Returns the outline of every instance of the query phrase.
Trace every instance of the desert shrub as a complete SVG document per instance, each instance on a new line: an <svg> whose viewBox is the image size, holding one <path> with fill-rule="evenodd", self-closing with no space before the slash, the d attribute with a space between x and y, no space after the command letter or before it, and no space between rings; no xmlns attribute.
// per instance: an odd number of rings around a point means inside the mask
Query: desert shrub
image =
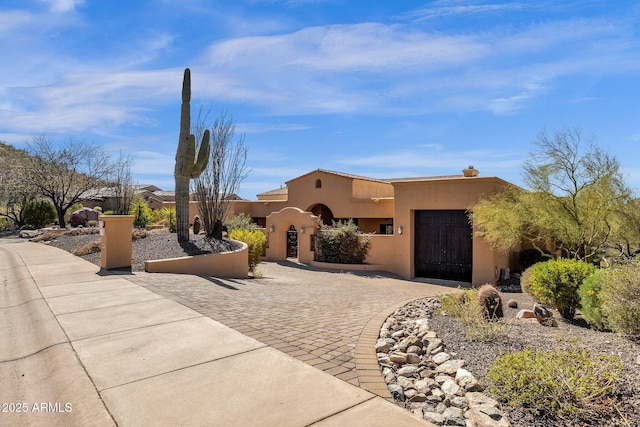
<svg viewBox="0 0 640 427"><path fill-rule="evenodd" d="M266 236L260 230L235 229L229 233L229 239L245 242L248 246L249 254L249 271L253 273L255 272L256 267L259 263L264 251L266 243Z"/></svg>
<svg viewBox="0 0 640 427"><path fill-rule="evenodd" d="M229 233L236 229L246 229L251 231L257 229L257 224L254 223L250 215L242 213L236 215L232 218L226 223L227 229Z"/></svg>
<svg viewBox="0 0 640 427"><path fill-rule="evenodd" d="M143 229L147 227L151 219L151 210L143 199L139 199L133 201L131 205L131 213L134 217L133 226L136 228Z"/></svg>
<svg viewBox="0 0 640 427"><path fill-rule="evenodd" d="M176 211L175 207L166 207L161 210L161 214L164 225L167 227L170 233L177 233Z"/></svg>
<svg viewBox="0 0 640 427"><path fill-rule="evenodd" d="M531 266L524 270L521 275L520 280L521 291L524 293L531 293L529 284L531 275L533 271L533 266Z"/></svg>
<svg viewBox="0 0 640 427"><path fill-rule="evenodd" d="M549 260L552 256L548 251L544 251L537 249L531 248L522 250L519 254L519 263L522 268L526 269L537 263L542 262Z"/></svg>
<svg viewBox="0 0 640 427"><path fill-rule="evenodd" d="M0 217L0 231L6 231L11 230L12 224L12 223L8 218L4 217Z"/></svg>
<svg viewBox="0 0 640 427"><path fill-rule="evenodd" d="M595 272L595 266L579 260L559 258L559 259L538 263L531 267L532 271L529 280L529 289L530 293L544 304L549 304L554 306L564 319L573 319L575 312L579 305L580 299L577 292L579 287L586 278Z"/></svg>
<svg viewBox="0 0 640 427"><path fill-rule="evenodd" d="M57 217L55 208L51 202L47 200L38 200L36 201L30 201L24 206L23 211L24 220L26 225L36 228L41 228L56 221Z"/></svg>
<svg viewBox="0 0 640 427"><path fill-rule="evenodd" d="M623 366L618 356L592 356L585 350L575 346L567 350L559 349L552 351L532 350L528 349L503 355L492 364L487 375L493 384L491 391L502 401L512 406L523 406L533 409L539 416L571 418L592 410L607 410L605 398L615 393L615 383L621 375Z"/></svg>
<svg viewBox="0 0 640 427"><path fill-rule="evenodd" d="M485 316L485 311L479 302L478 289L470 289L454 294L445 296L439 298L440 306L437 311L440 314L451 316L459 320L464 324L465 328L466 337L472 341L487 342L507 337L511 323L501 319L494 321L488 322Z"/></svg>
<svg viewBox="0 0 640 427"><path fill-rule="evenodd" d="M616 332L637 337L640 337L640 263L637 261L613 269L608 273L606 277L599 295L601 303L601 312L605 319L605 323L608 328Z"/></svg>
<svg viewBox="0 0 640 427"><path fill-rule="evenodd" d="M154 209L150 208L150 224L154 225L162 223L164 218L162 213L161 210Z"/></svg>
<svg viewBox="0 0 640 427"><path fill-rule="evenodd" d="M369 234L360 233L358 227L352 219L345 221L333 222L332 226L322 225L317 235L316 242L316 255L318 261L332 263L355 264L360 264L364 263L367 254L371 246L369 239Z"/></svg>
<svg viewBox="0 0 640 427"><path fill-rule="evenodd" d="M578 294L580 298L581 313L584 319L591 325L597 329L602 330L607 328L605 319L602 313L602 303L600 294L609 270L599 269L593 274L586 278L578 290Z"/></svg>

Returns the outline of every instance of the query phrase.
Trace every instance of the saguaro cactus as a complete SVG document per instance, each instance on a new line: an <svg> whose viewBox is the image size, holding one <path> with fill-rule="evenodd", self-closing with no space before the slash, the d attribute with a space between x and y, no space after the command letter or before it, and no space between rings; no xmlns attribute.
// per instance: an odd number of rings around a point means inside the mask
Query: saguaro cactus
<svg viewBox="0 0 640 427"><path fill-rule="evenodd" d="M180 125L180 130L174 174L175 182L175 190L177 237L179 242L189 241L189 187L190 179L198 177L207 165L209 157L210 145L210 131L205 129L196 159L196 149L195 136L190 133L190 109L191 87L190 71L187 67L184 71Z"/></svg>

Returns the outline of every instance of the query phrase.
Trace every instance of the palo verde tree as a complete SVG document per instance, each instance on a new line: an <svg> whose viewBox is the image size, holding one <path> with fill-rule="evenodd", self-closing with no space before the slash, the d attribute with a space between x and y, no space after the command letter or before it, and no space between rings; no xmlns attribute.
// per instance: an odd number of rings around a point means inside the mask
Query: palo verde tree
<svg viewBox="0 0 640 427"><path fill-rule="evenodd" d="M231 202L235 197L241 183L248 176L248 170L246 166L247 149L244 145L244 136L235 139L235 122L222 111L214 123L211 131L212 145L208 165L195 181L195 191L197 198L199 213L205 233L210 238L222 239L222 226Z"/></svg>
<svg viewBox="0 0 640 427"><path fill-rule="evenodd" d="M175 184L177 238L178 242L185 242L189 240L189 188L190 180L199 176L207 164L210 150L209 137L209 130L204 131L196 159L196 138L191 132L190 102L191 94L191 86L190 71L187 67L184 72L182 92L182 99L180 125L180 131L174 172Z"/></svg>
<svg viewBox="0 0 640 427"><path fill-rule="evenodd" d="M27 162L25 177L29 185L37 189L42 196L52 201L57 213L58 223L61 228L66 226L64 216L68 209L80 200L82 193L103 187L113 173L115 166L115 162L103 149L98 146L70 139L58 146L44 136L35 136L29 144L27 150L30 155Z"/></svg>
<svg viewBox="0 0 640 427"><path fill-rule="evenodd" d="M589 262L594 260L605 246L624 234L627 227L638 226L638 209L632 202L632 191L625 185L618 161L598 147L593 140L585 140L580 130L575 128L566 128L549 135L545 130L540 133L535 143L538 149L524 165L524 180L530 189L526 190L514 186L489 198L482 200L471 208L471 216L475 226L494 248L505 251L514 247L524 239L541 248L549 243L562 251L563 256ZM636 236L626 234L631 239Z"/></svg>

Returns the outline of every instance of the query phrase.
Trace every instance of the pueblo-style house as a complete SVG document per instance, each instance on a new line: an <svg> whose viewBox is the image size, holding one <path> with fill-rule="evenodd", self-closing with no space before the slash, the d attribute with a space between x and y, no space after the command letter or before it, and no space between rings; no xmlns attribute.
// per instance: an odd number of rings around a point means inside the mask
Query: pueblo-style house
<svg viewBox="0 0 640 427"><path fill-rule="evenodd" d="M296 258L303 263L314 264L313 236L320 220L329 225L332 220L349 219L356 221L361 231L374 234L371 240L372 246L366 261L371 268L391 272L408 279L419 277L460 281L476 284L497 282L501 270L512 267L512 255L494 251L471 224L467 214L468 209L482 197L502 191L509 183L497 177L481 177L471 165L461 175L396 179L378 179L319 169L286 182L286 187L259 194L256 201L237 200L232 203L227 219L240 213L249 214L268 236L266 259L273 260ZM193 206L192 215L197 211Z"/></svg>

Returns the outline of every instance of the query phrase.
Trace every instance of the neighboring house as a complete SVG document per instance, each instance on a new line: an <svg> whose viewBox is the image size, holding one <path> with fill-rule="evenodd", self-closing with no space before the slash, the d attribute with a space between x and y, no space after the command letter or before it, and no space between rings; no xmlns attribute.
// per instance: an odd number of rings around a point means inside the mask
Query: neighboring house
<svg viewBox="0 0 640 427"><path fill-rule="evenodd" d="M114 189L111 187L104 187L99 189L88 191L82 194L79 201L83 206L93 208L99 206L104 211L114 210L116 205L117 205L115 201L116 197ZM161 209L165 200L156 193L162 193L161 189L153 185L135 185L133 186L134 195L143 198L152 209Z"/></svg>
<svg viewBox="0 0 640 427"><path fill-rule="evenodd" d="M319 169L286 182L286 187L259 194L257 201L239 200L233 202L227 219L241 213L250 215L268 236L267 259L277 260L296 256L300 262L313 262L312 235L320 220L327 224L340 219L354 219L364 233L374 233L372 247L366 262L406 278L423 277L481 284L498 280L501 269L512 267L512 254L494 252L469 221L466 211L481 198L502 191L509 183L497 177L479 177L477 170L470 166L460 175L449 176L388 179L378 179Z"/></svg>

